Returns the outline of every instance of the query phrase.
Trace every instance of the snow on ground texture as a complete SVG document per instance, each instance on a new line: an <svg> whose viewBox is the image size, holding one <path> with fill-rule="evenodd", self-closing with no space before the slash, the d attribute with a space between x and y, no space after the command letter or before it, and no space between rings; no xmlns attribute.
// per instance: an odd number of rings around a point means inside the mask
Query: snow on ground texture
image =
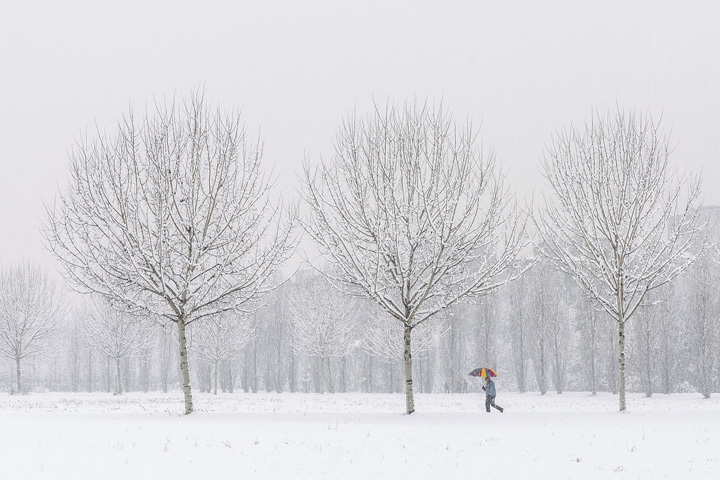
<svg viewBox="0 0 720 480"><path fill-rule="evenodd" d="M184 417L181 394L36 394L25 396L0 395L0 479L24 479L231 479L443 479L452 478L545 479L603 479L720 478L720 400L702 400L698 394L657 395L649 398L639 395L628 395L628 412L617 413L617 396L606 394L567 393L561 394L501 394L497 400L507 411L487 413L478 394L417 394L415 414L404 416L404 395L383 394L195 394L196 413Z"/></svg>

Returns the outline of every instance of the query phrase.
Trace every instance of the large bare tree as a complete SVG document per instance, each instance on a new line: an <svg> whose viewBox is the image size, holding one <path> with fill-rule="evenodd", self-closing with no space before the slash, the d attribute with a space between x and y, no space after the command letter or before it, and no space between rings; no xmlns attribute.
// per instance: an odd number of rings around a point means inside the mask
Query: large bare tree
<svg viewBox="0 0 720 480"><path fill-rule="evenodd" d="M269 197L270 182L261 169L262 147L248 138L238 113L211 110L201 94L195 93L182 101L161 105L138 122L132 113L122 116L116 136L99 135L94 141L81 141L71 154L69 191L59 194L55 207L49 208L45 234L49 247L63 265L66 276L79 291L100 293L116 305L160 315L177 324L186 415L193 411L186 339L186 325L238 308L267 291L271 275L290 253L292 246L292 221L281 222L279 208L271 205Z"/></svg>
<svg viewBox="0 0 720 480"><path fill-rule="evenodd" d="M337 135L333 160L321 162L317 168L306 167L304 181L304 196L311 213L305 228L335 268L327 276L350 292L371 298L402 327L404 370L407 414L414 412L411 333L450 306L465 298L489 294L499 289L514 275L512 267L522 245L524 225L513 206L513 199L503 187L503 176L497 171L493 155L485 155L478 149L476 132L471 125L457 126L445 109L419 104L389 107L365 119L350 117L344 122Z"/></svg>
<svg viewBox="0 0 720 480"><path fill-rule="evenodd" d="M549 183L551 194L545 200L544 209L537 219L541 250L562 270L572 275L582 291L612 318L618 326L619 410L625 410L625 325L641 305L648 292L664 285L686 269L695 258L691 248L701 229L697 221L698 210L694 206L699 194L699 183L678 180L669 167L670 144L651 117L619 112L603 117L598 114L582 129L570 128L556 135L543 160L544 173Z"/></svg>
<svg viewBox="0 0 720 480"><path fill-rule="evenodd" d="M0 355L15 361L17 388L18 394L23 392L21 369L22 360L43 353L46 346L45 342L57 327L62 315L61 293L53 281L37 267L27 262L12 267L0 269Z"/></svg>

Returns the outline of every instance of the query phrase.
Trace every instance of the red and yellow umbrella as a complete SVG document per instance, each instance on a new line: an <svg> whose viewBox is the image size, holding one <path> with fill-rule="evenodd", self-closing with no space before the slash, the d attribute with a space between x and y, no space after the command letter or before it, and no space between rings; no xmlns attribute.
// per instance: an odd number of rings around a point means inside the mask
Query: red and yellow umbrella
<svg viewBox="0 0 720 480"><path fill-rule="evenodd" d="M475 369L469 373L470 376L487 378L488 377L496 377L497 375L495 371L489 368L484 367L480 367Z"/></svg>

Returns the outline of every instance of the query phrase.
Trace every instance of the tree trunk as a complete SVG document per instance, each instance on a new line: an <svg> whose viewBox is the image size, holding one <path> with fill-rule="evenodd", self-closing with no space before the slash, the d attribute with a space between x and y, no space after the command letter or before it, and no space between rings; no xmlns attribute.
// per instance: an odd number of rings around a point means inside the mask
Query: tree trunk
<svg viewBox="0 0 720 480"><path fill-rule="evenodd" d="M122 389L121 368L121 363L120 358L116 358L116 379L117 377L116 386L116 393L119 395L123 394L122 393Z"/></svg>
<svg viewBox="0 0 720 480"><path fill-rule="evenodd" d="M425 372L425 376L424 374L425 382L424 391L429 393L433 393L433 382L435 370L434 369L434 361L427 352L424 354Z"/></svg>
<svg viewBox="0 0 720 480"><path fill-rule="evenodd" d="M182 375L185 406L185 414L188 415L193 412L193 405L189 370L187 346L186 333L186 326L183 318L179 318L177 322L178 328L179 349L180 359L180 366Z"/></svg>
<svg viewBox="0 0 720 480"><path fill-rule="evenodd" d="M282 393L284 387L283 362L284 357L282 348L283 344L282 339L282 329L277 336L276 346L277 362L278 362L277 366L275 384L275 391L278 393Z"/></svg>
<svg viewBox="0 0 720 480"><path fill-rule="evenodd" d="M229 393L234 393L234 389L236 380L236 369L235 371L236 364L236 360L227 360L227 367L228 389Z"/></svg>
<svg viewBox="0 0 720 480"><path fill-rule="evenodd" d="M593 396L597 395L597 382L596 361L595 342L595 338L593 333L593 341L591 345L590 358L590 362L591 376L590 380L591 384L591 393Z"/></svg>
<svg viewBox="0 0 720 480"><path fill-rule="evenodd" d="M213 378L214 384L214 395L217 395L218 379L219 360L218 362L217 359L214 363L214 380Z"/></svg>
<svg viewBox="0 0 720 480"><path fill-rule="evenodd" d="M252 374L250 378L251 386L252 393L258 393L258 385L257 362L257 340L254 340L252 348Z"/></svg>
<svg viewBox="0 0 720 480"><path fill-rule="evenodd" d="M413 377L412 379L412 364L411 341L411 328L405 325L404 332L404 361L405 383L406 407L406 414L411 414L415 411L414 406Z"/></svg>
<svg viewBox="0 0 720 480"><path fill-rule="evenodd" d="M288 370L288 387L290 392L295 393L297 390L297 375L296 368L295 355L291 348L289 355Z"/></svg>
<svg viewBox="0 0 720 480"><path fill-rule="evenodd" d="M563 370L563 360L561 357L559 342L557 338L558 333L555 331L554 352L554 366L555 386L557 394L562 394L564 390L564 384L565 374Z"/></svg>
<svg viewBox="0 0 720 480"><path fill-rule="evenodd" d="M526 363L525 358L524 335L524 327L522 324L522 320L520 320L520 324L516 325L517 329L519 345L515 350L515 352L518 356L516 360L517 367L516 380L517 378L518 388L520 393L525 393L527 389L526 384L526 374L525 369Z"/></svg>
<svg viewBox="0 0 720 480"><path fill-rule="evenodd" d="M20 358L16 358L16 367L17 389L17 393L20 394L22 393L21 372L21 360Z"/></svg>
<svg viewBox="0 0 720 480"><path fill-rule="evenodd" d="M161 338L161 384L163 393L168 393L170 379L169 378L172 362L171 353L171 339L170 334L164 331L164 328Z"/></svg>
<svg viewBox="0 0 720 480"><path fill-rule="evenodd" d="M150 386L151 382L150 377L150 363L149 359L150 353L150 349L148 348L143 349L142 365L143 377L142 384L143 392L146 393L150 390Z"/></svg>
<svg viewBox="0 0 720 480"><path fill-rule="evenodd" d="M374 370L373 361L374 357L371 355L366 355L364 365L364 369L366 382L364 382L364 388L363 393L367 393L372 392L374 380L373 374Z"/></svg>
<svg viewBox="0 0 720 480"><path fill-rule="evenodd" d="M541 338L540 342L539 353L539 366L536 368L539 368L538 378L539 390L541 395L545 395L547 392L547 381L546 372L547 368L546 363L545 340Z"/></svg>
<svg viewBox="0 0 720 480"><path fill-rule="evenodd" d="M347 370L347 355L345 355L341 358L340 375L340 391L344 393L347 392L347 380L346 376Z"/></svg>
<svg viewBox="0 0 720 480"><path fill-rule="evenodd" d="M625 389L626 385L625 370L625 322L623 318L619 323L619 410L623 412L626 408Z"/></svg>
<svg viewBox="0 0 720 480"><path fill-rule="evenodd" d="M314 386L315 393L325 393L324 386L323 377L324 365L322 357L315 357L313 362L314 366L312 374Z"/></svg>
<svg viewBox="0 0 720 480"><path fill-rule="evenodd" d="M652 363L652 356L650 326L648 325L644 325L647 330L646 334L645 357L645 366L646 388L646 397L652 397L653 391L653 374L654 366Z"/></svg>
<svg viewBox="0 0 720 480"><path fill-rule="evenodd" d="M92 358L92 350L90 347L88 350L88 393L92 393L93 387L93 379Z"/></svg>
<svg viewBox="0 0 720 480"><path fill-rule="evenodd" d="M329 394L330 393L335 393L334 387L333 376L332 378L331 357L327 357L326 361L328 384L327 382Z"/></svg>

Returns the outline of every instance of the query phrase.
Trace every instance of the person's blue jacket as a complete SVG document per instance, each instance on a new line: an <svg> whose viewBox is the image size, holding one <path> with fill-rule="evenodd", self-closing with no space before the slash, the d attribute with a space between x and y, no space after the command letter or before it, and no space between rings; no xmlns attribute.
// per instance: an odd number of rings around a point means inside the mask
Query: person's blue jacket
<svg viewBox="0 0 720 480"><path fill-rule="evenodd" d="M495 385L492 379L488 378L487 382L484 388L487 396L492 396L492 397L496 396L496 390Z"/></svg>

